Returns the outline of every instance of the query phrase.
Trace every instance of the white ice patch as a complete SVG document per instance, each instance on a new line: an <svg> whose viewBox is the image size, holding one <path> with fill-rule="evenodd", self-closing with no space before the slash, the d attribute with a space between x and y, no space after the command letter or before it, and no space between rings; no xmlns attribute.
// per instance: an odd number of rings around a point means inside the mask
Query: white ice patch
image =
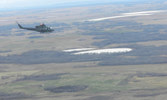
<svg viewBox="0 0 167 100"><path fill-rule="evenodd" d="M92 50L96 48L80 48L78 49L74 49L62 50L65 52L72 52L81 51Z"/></svg>
<svg viewBox="0 0 167 100"><path fill-rule="evenodd" d="M132 51L132 49L130 48L115 48L111 49L101 49L95 50L85 51L74 53L72 54L76 55L89 54L99 54L110 53L108 54L117 53L124 53Z"/></svg>
<svg viewBox="0 0 167 100"><path fill-rule="evenodd" d="M118 16L107 17L94 19L86 20L89 21L100 21L109 19L113 19L126 17L130 17L141 16L152 15L156 13L158 13L167 12L164 10L158 10L156 11L148 11L136 12L128 13L124 13Z"/></svg>

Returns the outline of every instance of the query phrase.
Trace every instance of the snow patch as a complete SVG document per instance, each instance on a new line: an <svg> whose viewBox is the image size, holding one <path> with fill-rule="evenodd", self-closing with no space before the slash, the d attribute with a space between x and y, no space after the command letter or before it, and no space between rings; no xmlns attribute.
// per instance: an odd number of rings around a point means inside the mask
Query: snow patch
<svg viewBox="0 0 167 100"><path fill-rule="evenodd" d="M72 54L76 55L89 54L99 54L110 53L108 54L117 53L124 53L132 51L132 49L130 48L115 48L111 49L103 49L93 50L85 51L74 53Z"/></svg>
<svg viewBox="0 0 167 100"><path fill-rule="evenodd" d="M145 16L152 15L156 13L158 13L167 12L164 10L158 10L154 11L148 11L136 12L128 13L124 13L118 16L107 17L94 19L86 20L89 21L100 21L109 19L113 19L126 17L130 17L141 16Z"/></svg>
<svg viewBox="0 0 167 100"><path fill-rule="evenodd" d="M78 49L74 49L62 50L65 52L70 52L81 51L92 50L96 48L80 48Z"/></svg>

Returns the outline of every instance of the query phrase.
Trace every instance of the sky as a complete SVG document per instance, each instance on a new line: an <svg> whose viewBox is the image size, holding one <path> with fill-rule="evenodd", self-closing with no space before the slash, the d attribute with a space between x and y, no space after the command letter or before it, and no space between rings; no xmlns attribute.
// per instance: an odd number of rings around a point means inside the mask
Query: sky
<svg viewBox="0 0 167 100"><path fill-rule="evenodd" d="M44 7L55 6L56 8L56 6L60 7L58 6L63 6L63 4L68 5L66 6L71 5L73 5L78 4L76 5L81 5L82 3L85 4L92 3L90 4L97 3L106 3L121 2L125 2L123 3L127 2L144 1L151 1L149 0L1 0L0 3L0 10L10 10L19 9L34 8ZM155 0L150 0L153 1L157 1ZM165 1L163 0L158 0L161 1Z"/></svg>
<svg viewBox="0 0 167 100"><path fill-rule="evenodd" d="M54 6L59 6L63 4L73 4L78 3L76 4L83 3L100 3L115 2L120 1L118 2L125 1L132 1L130 0L1 0L0 3L0 10L7 10L18 9L31 8L44 7L51 6L56 5Z"/></svg>
<svg viewBox="0 0 167 100"><path fill-rule="evenodd" d="M0 9L10 9L21 8L34 7L51 5L53 3L63 3L63 1L57 0L2 0L0 3ZM71 2L74 0L70 0Z"/></svg>

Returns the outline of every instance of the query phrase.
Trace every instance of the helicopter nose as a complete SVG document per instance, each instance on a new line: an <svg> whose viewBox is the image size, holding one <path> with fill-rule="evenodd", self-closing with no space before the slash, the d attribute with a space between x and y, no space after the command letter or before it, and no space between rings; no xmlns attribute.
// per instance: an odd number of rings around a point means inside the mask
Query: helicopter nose
<svg viewBox="0 0 167 100"><path fill-rule="evenodd" d="M53 32L54 30L55 29L50 29L50 32Z"/></svg>
<svg viewBox="0 0 167 100"><path fill-rule="evenodd" d="M55 29L51 29L52 33L54 30Z"/></svg>

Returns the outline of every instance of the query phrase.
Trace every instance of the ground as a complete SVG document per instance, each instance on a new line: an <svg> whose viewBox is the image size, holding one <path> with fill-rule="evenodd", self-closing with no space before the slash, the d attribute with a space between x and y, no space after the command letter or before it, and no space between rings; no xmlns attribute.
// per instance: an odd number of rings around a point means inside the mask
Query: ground
<svg viewBox="0 0 167 100"><path fill-rule="evenodd" d="M125 6L121 5L117 6L109 5L100 6L80 7L46 10L38 12L24 11L24 14L17 14L20 12L16 12L11 16L7 14L1 17L0 29L0 100L69 100L163 100L166 98L167 90L166 82L167 74L167 60L166 62L167 54L166 50L167 48L167 33L165 19L166 21L166 13L161 13L150 16L145 16L108 20L97 22L86 22L85 20L117 15L121 12L134 12L126 9L133 9L138 8L138 10L148 10L148 8L139 8L144 5L132 6ZM63 52L63 50L79 48L94 48L98 49L117 48L121 48L123 47L133 48L133 51L128 53L91 55L88 54L84 55L74 55L70 53ZM19 29L13 20L16 20L25 26L32 27L38 23L42 22L46 22L47 25L53 26L55 32L43 34L36 32Z"/></svg>

